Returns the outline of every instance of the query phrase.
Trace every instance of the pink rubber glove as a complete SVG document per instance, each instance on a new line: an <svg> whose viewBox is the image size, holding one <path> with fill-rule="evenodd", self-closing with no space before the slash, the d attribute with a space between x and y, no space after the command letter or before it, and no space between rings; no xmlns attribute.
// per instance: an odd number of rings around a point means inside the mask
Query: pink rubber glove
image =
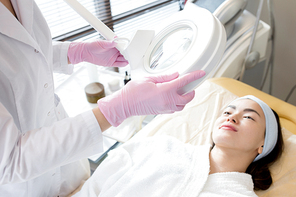
<svg viewBox="0 0 296 197"><path fill-rule="evenodd" d="M72 42L69 47L68 52L68 56L69 60L72 64L76 64L84 61L87 62L107 67L123 67L127 65L128 65L128 61L124 58L116 48L117 43L113 41L97 40L96 41L90 42Z"/></svg>
<svg viewBox="0 0 296 197"><path fill-rule="evenodd" d="M177 90L189 83L202 77L205 75L205 71L195 71L178 78L180 74L176 73L170 75L166 75L154 77L149 77L142 80L131 80L125 87L111 95L98 100L98 105L101 111L109 123L113 126L117 126L122 123L122 121L131 116L140 115L151 115L169 113L182 110L188 102L189 102L195 97L195 92L192 91L184 95L178 95Z"/></svg>

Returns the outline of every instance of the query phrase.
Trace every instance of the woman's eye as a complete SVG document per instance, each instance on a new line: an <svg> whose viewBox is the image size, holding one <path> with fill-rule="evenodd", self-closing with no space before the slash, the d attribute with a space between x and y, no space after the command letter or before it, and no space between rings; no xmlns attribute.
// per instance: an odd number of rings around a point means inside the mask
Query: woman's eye
<svg viewBox="0 0 296 197"><path fill-rule="evenodd" d="M245 116L245 118L249 119L254 120L251 116Z"/></svg>
<svg viewBox="0 0 296 197"><path fill-rule="evenodd" d="M230 115L231 113L227 111L223 112L224 115Z"/></svg>

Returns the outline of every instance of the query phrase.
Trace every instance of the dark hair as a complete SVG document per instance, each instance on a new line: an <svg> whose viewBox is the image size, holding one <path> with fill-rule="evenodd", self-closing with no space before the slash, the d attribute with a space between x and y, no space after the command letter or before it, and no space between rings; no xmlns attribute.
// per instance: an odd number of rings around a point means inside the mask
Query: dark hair
<svg viewBox="0 0 296 197"><path fill-rule="evenodd" d="M255 162L252 162L248 167L246 171L246 173L250 174L252 177L254 185L254 190L265 190L269 188L272 183L272 179L269 168L277 159L279 159L283 151L284 147L283 139L281 129L281 127L278 114L273 110L272 110L276 118L278 125L278 137L277 142L274 148L269 154Z"/></svg>

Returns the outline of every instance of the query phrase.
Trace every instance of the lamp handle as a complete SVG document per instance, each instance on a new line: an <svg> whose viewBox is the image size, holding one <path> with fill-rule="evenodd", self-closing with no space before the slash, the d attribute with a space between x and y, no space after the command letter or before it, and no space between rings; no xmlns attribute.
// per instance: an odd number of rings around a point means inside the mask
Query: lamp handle
<svg viewBox="0 0 296 197"><path fill-rule="evenodd" d="M107 40L113 40L116 36L116 34L107 26L99 19L95 16L82 5L76 0L63 0L74 10L83 18L98 32ZM116 47L120 52L124 50L124 48L119 42Z"/></svg>

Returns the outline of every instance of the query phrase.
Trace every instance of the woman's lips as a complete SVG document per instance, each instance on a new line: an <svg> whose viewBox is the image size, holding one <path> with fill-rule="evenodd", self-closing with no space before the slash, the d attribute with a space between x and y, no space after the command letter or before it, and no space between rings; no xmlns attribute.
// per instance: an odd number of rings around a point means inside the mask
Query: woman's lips
<svg viewBox="0 0 296 197"><path fill-rule="evenodd" d="M218 128L221 129L223 128L225 130L231 130L237 132L237 130L235 129L236 128L230 125L222 125Z"/></svg>

